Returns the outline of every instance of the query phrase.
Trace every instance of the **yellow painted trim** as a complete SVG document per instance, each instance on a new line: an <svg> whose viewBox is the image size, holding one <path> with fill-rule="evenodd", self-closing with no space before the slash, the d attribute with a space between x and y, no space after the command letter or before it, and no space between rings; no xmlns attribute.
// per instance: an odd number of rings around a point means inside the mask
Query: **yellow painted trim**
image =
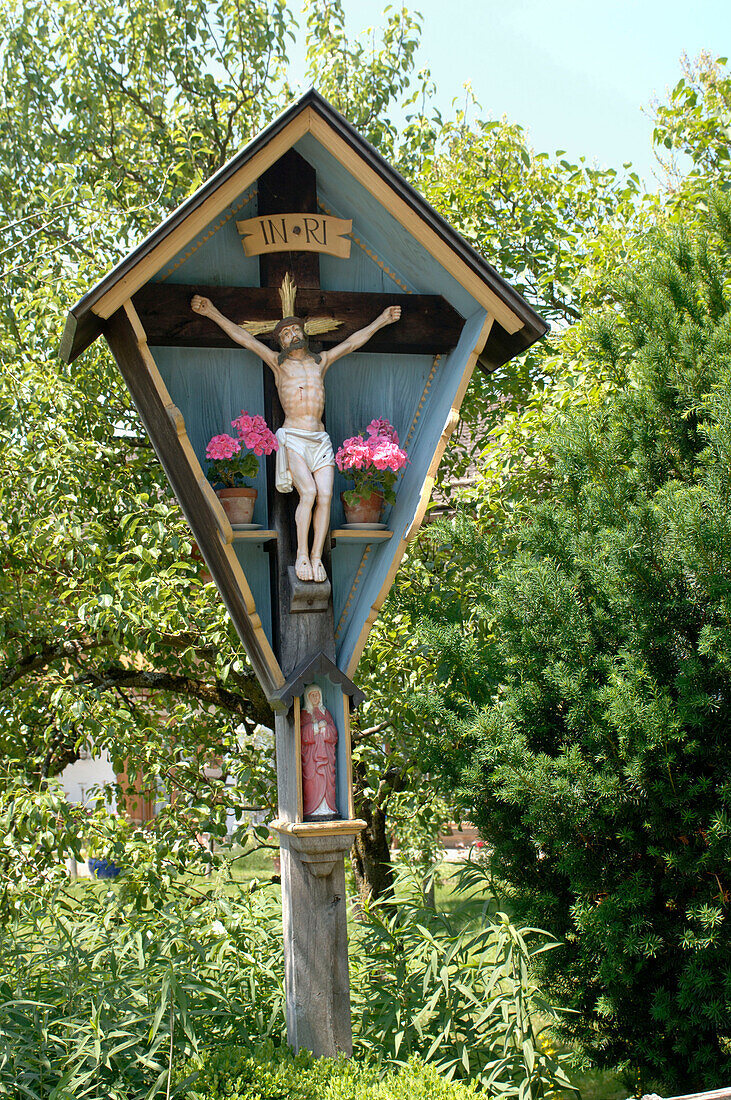
<svg viewBox="0 0 731 1100"><path fill-rule="evenodd" d="M303 787L302 764L301 737L301 705L299 696L296 696L293 701L294 705L293 712L295 735L295 763L296 785L296 821L302 823L304 814L303 807Z"/></svg>
<svg viewBox="0 0 731 1100"><path fill-rule="evenodd" d="M312 112L310 132L397 220L465 289L477 301L497 320L508 333L514 333L523 328L523 323L513 312L454 251L390 186L374 169L370 168L362 158L316 113Z"/></svg>
<svg viewBox="0 0 731 1100"><path fill-rule="evenodd" d="M218 534L231 571L242 595L247 615L254 631L261 659L268 667L276 687L284 685L285 679L265 633L250 588L232 545L233 533L227 516L202 470L189 439L182 414L172 401L153 356L148 347L146 333L131 301L126 301L122 305L136 338L140 354L146 366L152 382L176 431L183 454L192 472L205 494L218 529Z"/></svg>
<svg viewBox="0 0 731 1100"><path fill-rule="evenodd" d="M232 203L247 188L306 133L311 129L312 109L307 107L236 173L226 181L130 271L112 287L93 307L93 312L104 319L109 317L183 249Z"/></svg>
<svg viewBox="0 0 731 1100"><path fill-rule="evenodd" d="M347 791L348 813L350 818L354 820L354 800L352 766L352 745L350 721L350 698L345 694L343 695L344 717L344 743L347 785L348 789Z"/></svg>
<svg viewBox="0 0 731 1100"><path fill-rule="evenodd" d="M426 399L434 378L438 366L441 359L441 355L437 354L434 358L430 373L427 379L410 427L405 441L403 445L404 449L407 450L411 442Z"/></svg>
<svg viewBox="0 0 731 1100"><path fill-rule="evenodd" d="M440 463L450 437L459 422L459 410L478 358L484 347L495 319L489 313L483 323L477 340L469 356L436 449L429 467L412 521L396 549L392 561L381 588L367 616L346 670L346 676L353 677L371 629L384 603L409 542L417 532L424 518Z"/></svg>
<svg viewBox="0 0 731 1100"><path fill-rule="evenodd" d="M402 289L405 293L412 294L414 293L399 276L388 267L383 260L357 236L351 230L348 235L361 250L365 252L374 263ZM321 202L318 201L318 207L332 217L332 211Z"/></svg>
<svg viewBox="0 0 731 1100"><path fill-rule="evenodd" d="M231 207L225 216L213 226L213 228L200 238L165 272L160 281L164 281L217 232L235 216L258 192L257 187L247 193L242 200L236 205Z"/></svg>
<svg viewBox="0 0 731 1100"><path fill-rule="evenodd" d="M342 630L347 613L357 590L366 561L372 549L372 544L367 544L358 569L336 628L334 634L335 641L337 641Z"/></svg>
<svg viewBox="0 0 731 1100"><path fill-rule="evenodd" d="M209 481L202 472L198 482L203 494L206 498L215 518L221 540L227 547L233 543L233 530L227 515ZM183 417L179 410L175 410L183 423L183 431L185 432ZM197 464L197 457L193 454L193 458ZM187 459L192 466L190 455ZM190 447L186 433L185 438Z"/></svg>
<svg viewBox="0 0 731 1100"><path fill-rule="evenodd" d="M308 107L298 115L258 153L212 194L94 305L93 312L104 320L110 316L181 251L266 171L278 159L309 131L355 177L444 268L510 333L520 330L524 324L512 311L454 251L318 114Z"/></svg>
<svg viewBox="0 0 731 1100"><path fill-rule="evenodd" d="M345 821L331 821L320 824L316 822L288 822L276 820L269 824L270 831L287 835L306 837L322 837L352 834L358 834L367 827L367 823L361 819L352 819Z"/></svg>
<svg viewBox="0 0 731 1100"><path fill-rule="evenodd" d="M406 450L410 444L438 366L441 359L441 355L435 355L430 373L427 379L404 444ZM348 611L353 600L360 583L366 559L370 551L370 545L364 554L348 595L347 599L337 625L334 636L337 641L342 631ZM342 538L351 532L340 532L338 537ZM374 615L368 626L368 632L375 619ZM336 532L333 532L333 541L336 537ZM393 533L389 532L389 539Z"/></svg>

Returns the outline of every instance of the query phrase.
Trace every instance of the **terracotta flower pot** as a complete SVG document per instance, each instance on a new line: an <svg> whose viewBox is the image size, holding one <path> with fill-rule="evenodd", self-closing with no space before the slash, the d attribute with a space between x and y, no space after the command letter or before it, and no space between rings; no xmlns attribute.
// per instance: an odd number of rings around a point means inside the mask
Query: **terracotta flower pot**
<svg viewBox="0 0 731 1100"><path fill-rule="evenodd" d="M381 514L383 509L384 497L382 492L376 491L365 497L360 497L356 505L348 505L342 492L341 495L345 516L346 523L364 523L379 524L381 520Z"/></svg>
<svg viewBox="0 0 731 1100"><path fill-rule="evenodd" d="M231 525L246 524L251 524L254 506L257 496L257 490L249 487L227 488L215 491L219 498Z"/></svg>

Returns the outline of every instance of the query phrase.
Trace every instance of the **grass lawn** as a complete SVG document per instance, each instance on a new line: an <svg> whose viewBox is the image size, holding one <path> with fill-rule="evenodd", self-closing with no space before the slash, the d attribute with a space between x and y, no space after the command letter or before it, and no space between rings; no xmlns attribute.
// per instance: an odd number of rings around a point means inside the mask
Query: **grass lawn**
<svg viewBox="0 0 731 1100"><path fill-rule="evenodd" d="M628 1088L621 1083L619 1076L609 1071L596 1070L581 1074L574 1075L572 1079L576 1085L580 1089L582 1100L625 1100L628 1096Z"/></svg>
<svg viewBox="0 0 731 1100"><path fill-rule="evenodd" d="M245 849L238 846L232 846L231 851L230 869L232 881L238 883L247 883L254 880L265 881L271 881L274 876L279 876L278 847L274 846L249 847Z"/></svg>

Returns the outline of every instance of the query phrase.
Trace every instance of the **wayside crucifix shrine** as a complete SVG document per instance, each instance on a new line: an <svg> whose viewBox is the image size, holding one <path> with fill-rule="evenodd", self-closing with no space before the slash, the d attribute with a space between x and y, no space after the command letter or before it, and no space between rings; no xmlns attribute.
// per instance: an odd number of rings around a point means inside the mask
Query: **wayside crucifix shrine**
<svg viewBox="0 0 731 1100"><path fill-rule="evenodd" d="M281 847L288 1042L326 1056L351 1050L344 857L364 823L354 817L349 716L364 697L354 681L360 656L407 546L423 519L441 457L458 422L460 405L476 363L491 371L541 339L548 327L531 308L317 92L309 91L222 168L81 299L68 316L60 354L70 362L103 333L274 714L279 815L270 825ZM248 501L246 514L233 512L234 498Z"/></svg>

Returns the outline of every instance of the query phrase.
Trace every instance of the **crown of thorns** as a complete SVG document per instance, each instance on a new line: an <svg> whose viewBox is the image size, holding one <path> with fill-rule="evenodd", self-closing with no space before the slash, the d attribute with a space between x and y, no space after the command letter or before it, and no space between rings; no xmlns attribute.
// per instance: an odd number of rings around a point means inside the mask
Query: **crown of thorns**
<svg viewBox="0 0 731 1100"><path fill-rule="evenodd" d="M284 328L298 323L307 337L335 330L343 323L333 318L319 317L304 320L294 314L294 306L297 289L288 272L279 290L282 307L283 317L280 321L246 321L240 326L253 335L271 334L276 340Z"/></svg>
<svg viewBox="0 0 731 1100"><path fill-rule="evenodd" d="M301 317L295 316L287 316L275 324L275 326L272 330L272 335L275 339L279 337L281 331L285 328L295 324L297 325L305 331L306 327L306 323Z"/></svg>

